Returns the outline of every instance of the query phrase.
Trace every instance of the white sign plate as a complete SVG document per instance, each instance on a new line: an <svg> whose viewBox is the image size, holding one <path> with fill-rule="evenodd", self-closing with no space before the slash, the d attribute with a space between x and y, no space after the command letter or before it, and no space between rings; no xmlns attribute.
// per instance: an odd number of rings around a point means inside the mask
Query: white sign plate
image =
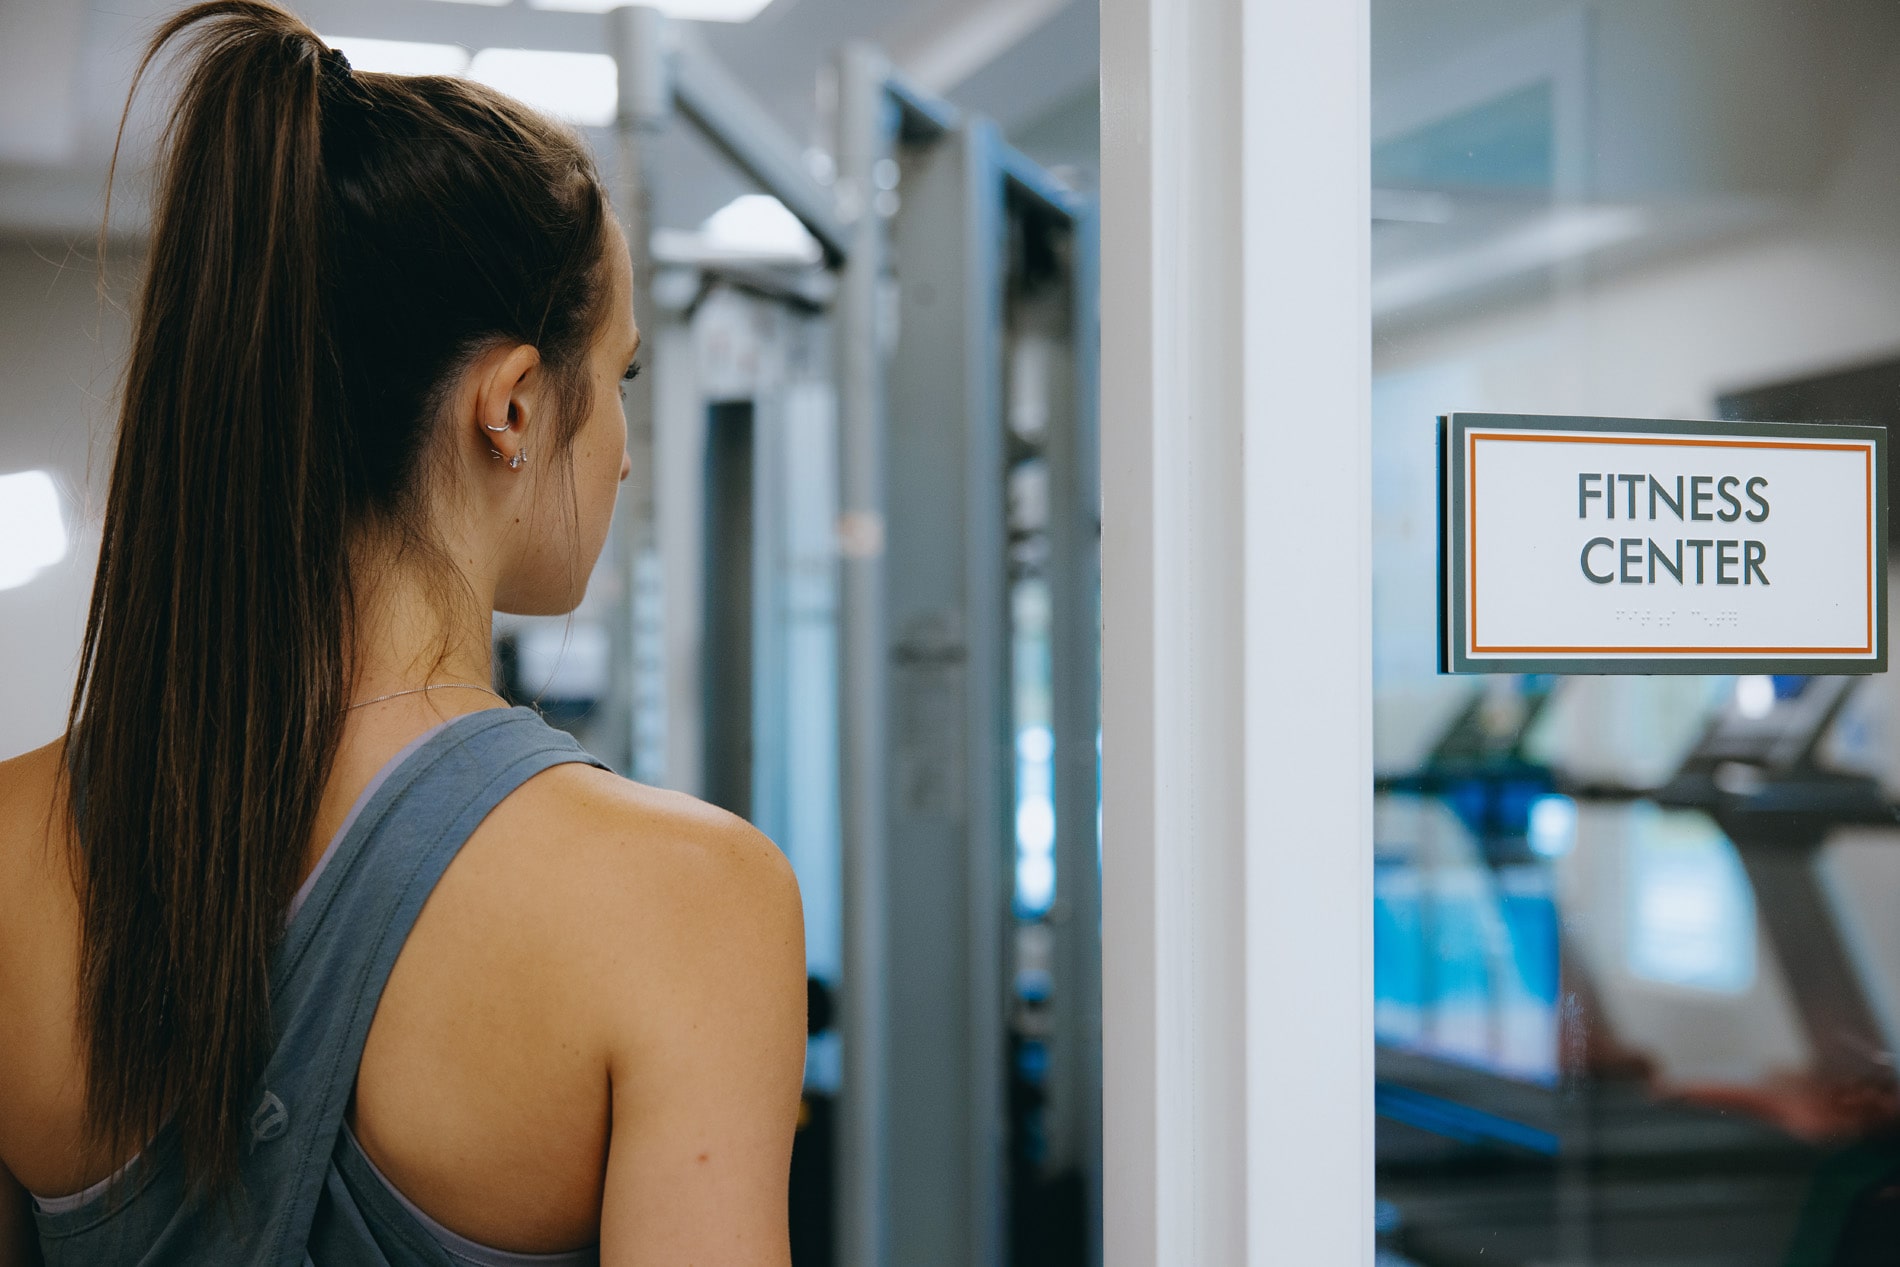
<svg viewBox="0 0 1900 1267"><path fill-rule="evenodd" d="M1886 670L1886 430L1879 426L1680 421L1457 414L1440 418L1441 562L1441 667L1452 672L1695 673L1868 673Z"/></svg>

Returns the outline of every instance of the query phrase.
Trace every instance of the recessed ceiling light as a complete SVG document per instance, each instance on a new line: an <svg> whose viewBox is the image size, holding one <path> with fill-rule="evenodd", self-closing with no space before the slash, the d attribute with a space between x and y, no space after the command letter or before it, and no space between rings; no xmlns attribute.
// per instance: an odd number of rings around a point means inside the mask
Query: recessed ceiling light
<svg viewBox="0 0 1900 1267"><path fill-rule="evenodd" d="M749 21L765 8L772 0L652 0L652 4L668 16L678 19L735 23ZM623 6L629 0L529 0L530 7L546 10L576 12L601 13Z"/></svg>
<svg viewBox="0 0 1900 1267"><path fill-rule="evenodd" d="M476 53L468 69L469 77L515 97L551 115L580 125L604 126L614 121L618 98L617 66L610 55L509 48L488 48Z"/></svg>
<svg viewBox="0 0 1900 1267"><path fill-rule="evenodd" d="M14 588L30 581L37 573L62 559L67 551L67 535L61 514L59 494L50 475L41 469L0 476L0 590Z"/></svg>
<svg viewBox="0 0 1900 1267"><path fill-rule="evenodd" d="M364 37L338 36L319 36L327 44L342 51L354 69L371 72L411 75L460 75L469 67L470 57L468 50L457 45L388 40Z"/></svg>

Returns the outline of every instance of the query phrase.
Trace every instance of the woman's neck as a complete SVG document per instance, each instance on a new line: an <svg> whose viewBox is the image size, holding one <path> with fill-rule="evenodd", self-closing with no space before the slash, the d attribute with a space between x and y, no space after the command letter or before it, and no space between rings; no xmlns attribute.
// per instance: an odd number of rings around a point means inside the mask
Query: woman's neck
<svg viewBox="0 0 1900 1267"><path fill-rule="evenodd" d="M382 695L447 682L487 685L492 679L492 586L484 588L479 577L451 572L445 562L431 567L409 561L353 568L358 578L349 701L353 704Z"/></svg>

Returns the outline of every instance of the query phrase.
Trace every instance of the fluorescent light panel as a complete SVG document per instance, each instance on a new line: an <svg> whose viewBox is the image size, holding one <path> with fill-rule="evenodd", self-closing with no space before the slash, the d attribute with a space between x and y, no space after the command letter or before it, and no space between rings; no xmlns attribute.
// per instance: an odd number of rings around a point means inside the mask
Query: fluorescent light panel
<svg viewBox="0 0 1900 1267"><path fill-rule="evenodd" d="M354 69L369 72L409 75L462 75L471 63L469 51L457 45L388 40L353 36L321 36L325 43L342 51Z"/></svg>
<svg viewBox="0 0 1900 1267"><path fill-rule="evenodd" d="M508 94L544 112L580 125L605 126L614 120L618 94L617 67L609 55L512 48L485 49L473 54L457 45L385 40L351 36L322 36L327 43L343 52L356 70L407 75L465 75Z"/></svg>
<svg viewBox="0 0 1900 1267"><path fill-rule="evenodd" d="M617 66L609 55L508 48L489 48L476 53L467 71L470 78L517 98L535 108L572 123L590 126L606 126L614 121L618 97Z"/></svg>
<svg viewBox="0 0 1900 1267"><path fill-rule="evenodd" d="M652 5L670 17L678 19L738 23L749 21L769 5L770 0L653 0ZM530 7L550 11L602 13L624 6L629 0L529 0Z"/></svg>
<svg viewBox="0 0 1900 1267"><path fill-rule="evenodd" d="M785 259L794 262L816 263L822 254L820 246L803 225L776 197L764 194L745 194L738 197L717 211L704 222L702 232L706 245L716 252L727 255Z"/></svg>

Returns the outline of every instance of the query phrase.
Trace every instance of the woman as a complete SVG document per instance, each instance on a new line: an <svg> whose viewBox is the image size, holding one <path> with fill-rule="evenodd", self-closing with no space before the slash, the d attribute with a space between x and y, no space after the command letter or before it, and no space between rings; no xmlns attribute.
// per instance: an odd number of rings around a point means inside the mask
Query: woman
<svg viewBox="0 0 1900 1267"><path fill-rule="evenodd" d="M64 1263L784 1263L785 1192L803 1052L803 928L793 878L770 842L720 811L613 777L564 736L490 693L490 612L566 613L580 600L629 465L618 389L636 350L629 254L578 139L508 99L461 79L358 74L295 18L260 0L216 0L169 20L146 55L186 47L127 379L95 587L68 736L0 768L0 1261Z"/></svg>

